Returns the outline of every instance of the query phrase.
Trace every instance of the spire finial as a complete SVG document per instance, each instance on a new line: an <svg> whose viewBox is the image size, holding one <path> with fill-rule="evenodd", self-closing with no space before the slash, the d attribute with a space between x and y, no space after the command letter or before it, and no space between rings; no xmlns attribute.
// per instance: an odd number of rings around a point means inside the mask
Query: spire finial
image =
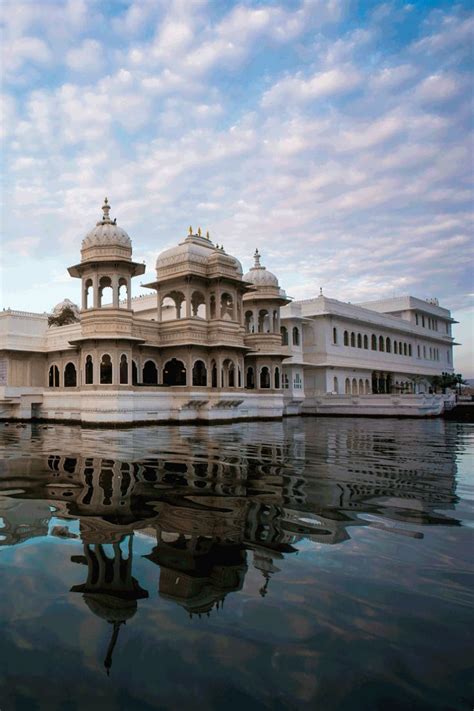
<svg viewBox="0 0 474 711"><path fill-rule="evenodd" d="M202 228L198 227L198 236L201 236L201 229Z"/></svg>
<svg viewBox="0 0 474 711"><path fill-rule="evenodd" d="M206 232L206 239L210 240L210 236L209 231L208 229Z"/></svg>
<svg viewBox="0 0 474 711"><path fill-rule="evenodd" d="M259 268L261 267L260 262L260 256L261 256L258 250L259 249L256 249L254 255L254 268Z"/></svg>
<svg viewBox="0 0 474 711"><path fill-rule="evenodd" d="M192 235L193 233L192 226L189 226L189 235Z"/></svg>
<svg viewBox="0 0 474 711"><path fill-rule="evenodd" d="M104 213L103 217L103 221L105 222L109 222L110 220L109 214L110 210L110 206L107 197L104 198L104 203L102 207L103 213Z"/></svg>
<svg viewBox="0 0 474 711"><path fill-rule="evenodd" d="M323 294L323 290L321 286L320 288L320 296L324 295Z"/></svg>

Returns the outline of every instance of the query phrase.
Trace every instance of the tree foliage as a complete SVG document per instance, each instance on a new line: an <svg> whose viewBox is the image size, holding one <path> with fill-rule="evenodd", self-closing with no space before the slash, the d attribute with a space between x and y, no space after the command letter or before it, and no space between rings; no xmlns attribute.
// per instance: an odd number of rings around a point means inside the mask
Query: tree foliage
<svg viewBox="0 0 474 711"><path fill-rule="evenodd" d="M74 323L78 321L78 319L72 308L66 306L57 314L51 314L48 318L48 326L61 326L68 325Z"/></svg>
<svg viewBox="0 0 474 711"><path fill-rule="evenodd" d="M460 391L462 385L466 383L461 374L457 374L444 372L439 376L434 376L432 379L432 384L435 389L440 388L444 392L448 388L454 389L454 391L457 387Z"/></svg>

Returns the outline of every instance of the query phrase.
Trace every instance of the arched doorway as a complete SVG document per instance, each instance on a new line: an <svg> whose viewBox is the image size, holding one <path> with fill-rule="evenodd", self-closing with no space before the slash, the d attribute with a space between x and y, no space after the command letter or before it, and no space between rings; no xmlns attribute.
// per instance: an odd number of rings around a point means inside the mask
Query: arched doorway
<svg viewBox="0 0 474 711"><path fill-rule="evenodd" d="M255 389L254 371L253 367L248 367L246 373L246 388L249 389Z"/></svg>
<svg viewBox="0 0 474 711"><path fill-rule="evenodd" d="M270 376L270 372L268 366L263 366L260 372L260 388L263 389L268 389L271 387Z"/></svg>
<svg viewBox="0 0 474 711"><path fill-rule="evenodd" d="M71 362L66 364L64 372L64 387L76 387L77 383L77 377L75 365Z"/></svg>
<svg viewBox="0 0 474 711"><path fill-rule="evenodd" d="M85 369L85 384L93 384L93 360L91 355L86 356Z"/></svg>
<svg viewBox="0 0 474 711"><path fill-rule="evenodd" d="M205 364L202 360L197 360L194 364L192 374L192 382L193 386L198 386L205 387L207 384L207 372Z"/></svg>
<svg viewBox="0 0 474 711"><path fill-rule="evenodd" d="M128 384L128 362L126 354L122 354L120 359L119 372L119 378L120 384Z"/></svg>
<svg viewBox="0 0 474 711"><path fill-rule="evenodd" d="M103 354L100 365L100 384L112 384L112 362L111 358L109 354Z"/></svg>
<svg viewBox="0 0 474 711"><path fill-rule="evenodd" d="M144 365L143 370L143 385L156 385L158 382L158 373L157 368L155 364L152 360L147 360Z"/></svg>
<svg viewBox="0 0 474 711"><path fill-rule="evenodd" d="M165 364L163 374L163 384L169 386L182 386L186 385L186 370L182 361L173 358Z"/></svg>

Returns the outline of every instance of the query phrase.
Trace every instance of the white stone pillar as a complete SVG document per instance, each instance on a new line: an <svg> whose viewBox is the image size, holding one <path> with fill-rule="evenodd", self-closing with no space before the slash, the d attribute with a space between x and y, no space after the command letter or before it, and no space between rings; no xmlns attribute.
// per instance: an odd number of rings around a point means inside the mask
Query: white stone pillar
<svg viewBox="0 0 474 711"><path fill-rule="evenodd" d="M111 282L113 298L112 300L113 302L113 308L119 309L119 294L118 292L119 288L118 283L119 279L117 274L113 274L111 278Z"/></svg>
<svg viewBox="0 0 474 711"><path fill-rule="evenodd" d="M127 309L131 310L132 307L131 302L132 297L131 292L131 276L127 277Z"/></svg>
<svg viewBox="0 0 474 711"><path fill-rule="evenodd" d="M99 308L100 299L99 298L99 278L97 273L93 273L93 307L95 308Z"/></svg>

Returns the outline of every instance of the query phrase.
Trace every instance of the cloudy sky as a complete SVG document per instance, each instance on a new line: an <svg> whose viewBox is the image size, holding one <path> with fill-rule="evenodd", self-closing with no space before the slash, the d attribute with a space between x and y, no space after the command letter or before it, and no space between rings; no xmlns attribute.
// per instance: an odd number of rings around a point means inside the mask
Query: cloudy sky
<svg viewBox="0 0 474 711"><path fill-rule="evenodd" d="M64 268L78 260L81 239L99 217L103 197L108 195L114 216L133 238L135 257L148 263L144 282L152 278L156 254L185 236L189 225L200 226L248 267L256 245L289 294L299 299L320 293L352 302L408 293L424 298L435 296L462 321L455 334L464 343L455 365L468 377L474 377L468 346L472 341L472 116L471 112L474 21L469 2L372 2L368 0L294 0L287 2L211 0L84 0L28 2L2 1L2 135L4 162L2 190L2 307L47 311L64 296L79 301L78 284L69 278Z"/></svg>

